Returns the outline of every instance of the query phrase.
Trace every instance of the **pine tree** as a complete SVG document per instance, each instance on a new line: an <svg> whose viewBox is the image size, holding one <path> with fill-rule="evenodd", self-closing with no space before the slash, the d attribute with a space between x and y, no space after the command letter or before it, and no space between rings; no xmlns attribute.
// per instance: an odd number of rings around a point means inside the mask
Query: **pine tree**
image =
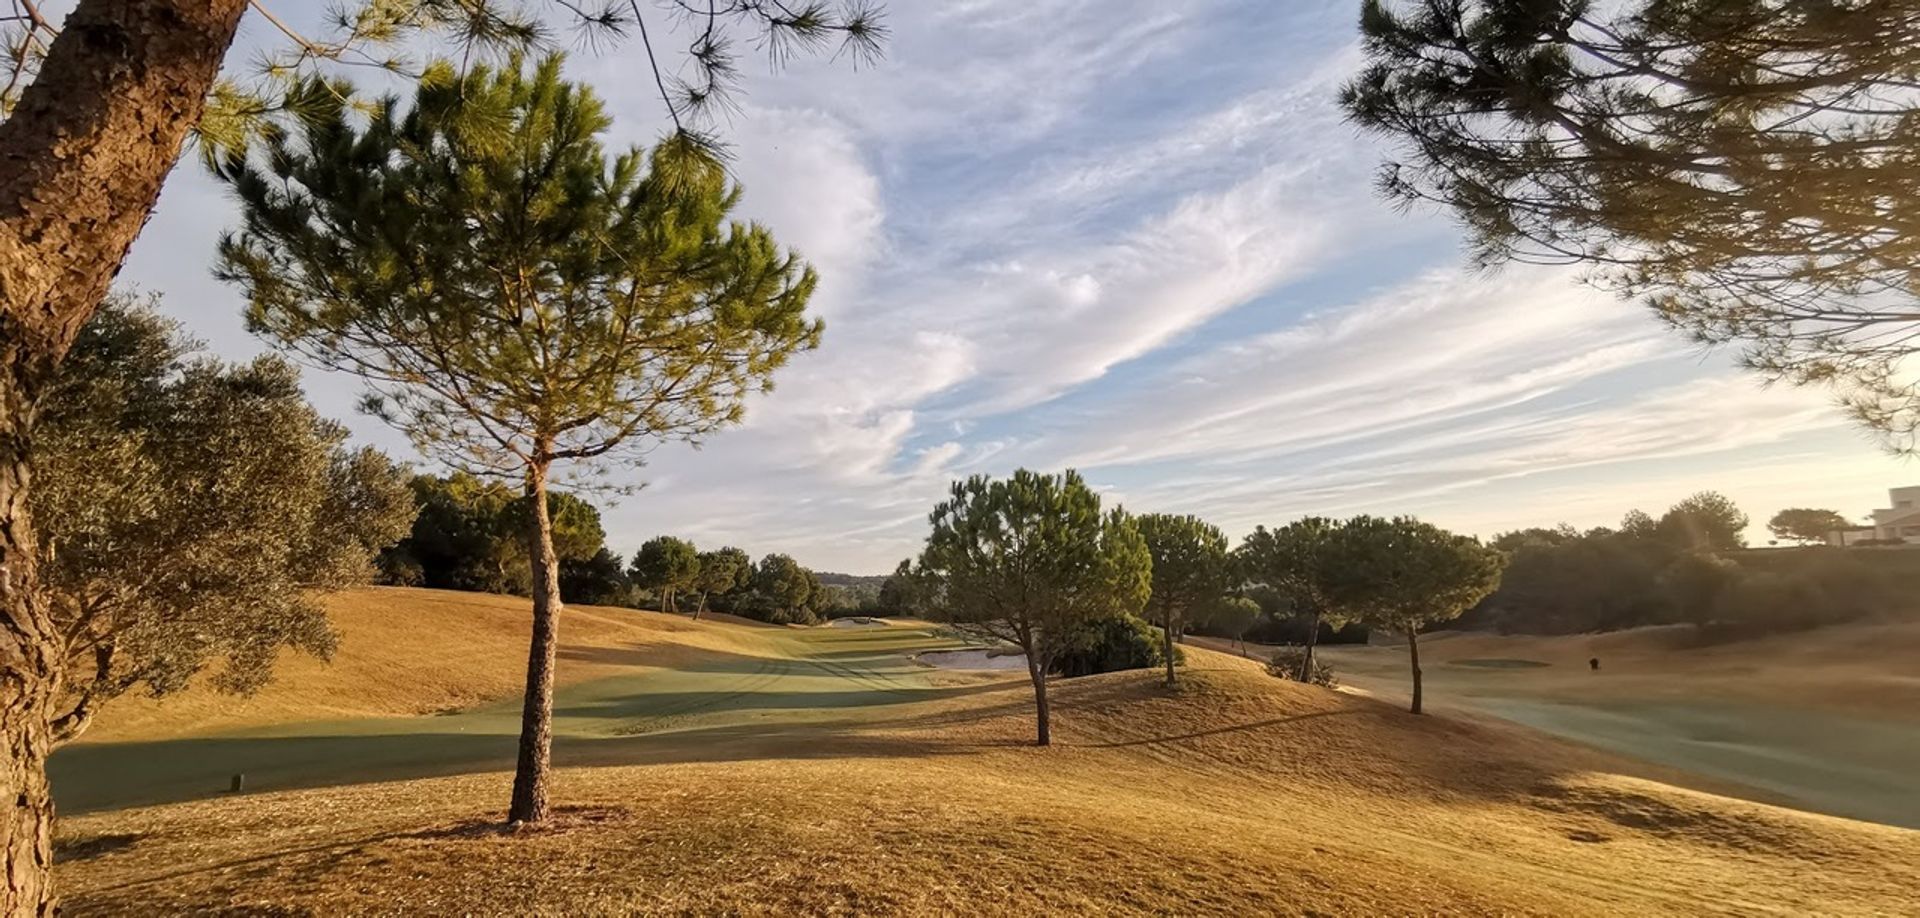
<svg viewBox="0 0 1920 918"><path fill-rule="evenodd" d="M555 465L632 458L664 440L691 440L739 421L748 394L769 388L771 375L792 353L816 346L822 326L803 314L816 276L759 226L725 222L739 194L713 162L672 145L608 157L597 139L610 122L592 91L563 81L557 55L531 67L477 68L463 76L439 67L423 81L408 112L385 99L361 128L341 104L292 133L271 133L260 156L229 156L219 170L244 205L244 227L222 239L220 276L246 291L249 326L281 346L321 366L357 373L369 384L368 407L409 436L419 450L457 468L519 480L530 499L534 625L511 821L532 822L547 817L553 668L560 601L552 526L545 497Z"/></svg>
<svg viewBox="0 0 1920 918"><path fill-rule="evenodd" d="M1166 686L1176 686L1175 641L1193 621L1200 618L1222 598L1228 586L1229 562L1227 537L1217 528L1194 516L1177 516L1166 514L1145 514L1136 518L1138 529L1151 557L1151 594L1145 606L1146 619L1162 628Z"/></svg>
<svg viewBox="0 0 1920 918"><path fill-rule="evenodd" d="M938 505L931 516L932 532L919 563L920 577L937 597L932 604L937 616L962 628L1018 646L1024 653L1035 696L1037 745L1050 745L1050 715L1046 678L1056 658L1074 643L1078 627L1098 617L1135 614L1151 595L1151 557L1134 521L1120 507L1102 514L1099 497L1074 470L1052 476L1021 469L1005 480L976 476L953 484L950 499Z"/></svg>

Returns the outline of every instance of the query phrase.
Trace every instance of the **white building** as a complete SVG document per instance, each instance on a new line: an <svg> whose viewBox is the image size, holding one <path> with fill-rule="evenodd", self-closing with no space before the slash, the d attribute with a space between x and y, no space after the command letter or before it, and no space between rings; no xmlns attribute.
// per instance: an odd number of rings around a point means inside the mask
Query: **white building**
<svg viewBox="0 0 1920 918"><path fill-rule="evenodd" d="M1874 511L1872 517L1876 538L1884 540L1901 539L1920 541L1920 486L1909 486L1890 490L1891 507Z"/></svg>

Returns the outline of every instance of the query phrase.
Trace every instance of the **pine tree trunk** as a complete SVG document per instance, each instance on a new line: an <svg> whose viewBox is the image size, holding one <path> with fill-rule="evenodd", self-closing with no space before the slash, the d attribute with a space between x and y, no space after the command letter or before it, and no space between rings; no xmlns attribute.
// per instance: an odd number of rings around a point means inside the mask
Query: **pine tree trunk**
<svg viewBox="0 0 1920 918"><path fill-rule="evenodd" d="M1420 664L1417 640L1417 629L1409 627L1407 631L1412 674L1412 684L1411 713L1416 714L1422 714L1422 672Z"/></svg>
<svg viewBox="0 0 1920 918"><path fill-rule="evenodd" d="M1313 667L1318 634L1321 627L1322 617L1320 612L1316 611L1313 615L1310 625L1310 629L1305 645L1298 681L1311 684L1313 675Z"/></svg>
<svg viewBox="0 0 1920 918"><path fill-rule="evenodd" d="M0 917L40 915L52 912L50 834L53 809L43 766L51 747L49 719L60 682L57 637L38 587L36 539L27 510L31 429L37 387L61 360L78 331L98 306L149 214L191 128L200 120L206 97L247 4L244 0L82 0L62 24L37 75L0 127L0 742L5 744L0 783Z"/></svg>
<svg viewBox="0 0 1920 918"><path fill-rule="evenodd" d="M149 214L190 130L199 122L210 89L247 4L246 0L83 0L63 23L37 76L0 129L0 304L9 340L52 366L102 299Z"/></svg>
<svg viewBox="0 0 1920 918"><path fill-rule="evenodd" d="M1173 619L1170 615L1165 618L1163 627L1165 666L1165 685L1169 688L1176 687L1176 678L1174 656Z"/></svg>
<svg viewBox="0 0 1920 918"><path fill-rule="evenodd" d="M539 462L529 469L527 491L534 509L532 530L528 534L533 586L533 618L517 764L508 820L512 823L536 823L549 816L549 788L551 768L552 711L558 620L562 607L558 577L558 563L553 544L553 530L547 502L547 466Z"/></svg>
<svg viewBox="0 0 1920 918"><path fill-rule="evenodd" d="M1030 653L1028 657L1030 678L1032 679L1036 704L1036 719L1037 731L1036 746L1050 746L1050 715L1047 691L1046 667Z"/></svg>
<svg viewBox="0 0 1920 918"><path fill-rule="evenodd" d="M706 606L708 594L704 589L700 594L696 607L692 615L692 620L698 621Z"/></svg>

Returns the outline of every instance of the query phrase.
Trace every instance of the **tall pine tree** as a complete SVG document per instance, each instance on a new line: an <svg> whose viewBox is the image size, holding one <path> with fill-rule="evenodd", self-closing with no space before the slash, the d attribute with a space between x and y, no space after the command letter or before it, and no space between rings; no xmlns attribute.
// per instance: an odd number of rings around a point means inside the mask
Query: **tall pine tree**
<svg viewBox="0 0 1920 918"><path fill-rule="evenodd" d="M739 193L711 160L671 143L648 156L636 148L608 158L597 138L611 123L593 92L563 81L557 55L525 69L521 63L459 75L442 66L428 74L408 111L389 98L360 127L340 104L292 134L272 133L259 156L228 158L218 170L245 207L244 227L222 239L220 276L245 290L252 329L320 366L357 373L369 384L368 407L408 435L423 453L472 472L518 479L530 499L529 531L534 617L519 756L509 820L535 822L547 816L551 705L560 594L546 494L555 466L632 457L663 440L691 440L739 421L747 394L769 388L771 375L792 353L816 346L822 326L803 315L816 276L760 226L726 222Z"/></svg>

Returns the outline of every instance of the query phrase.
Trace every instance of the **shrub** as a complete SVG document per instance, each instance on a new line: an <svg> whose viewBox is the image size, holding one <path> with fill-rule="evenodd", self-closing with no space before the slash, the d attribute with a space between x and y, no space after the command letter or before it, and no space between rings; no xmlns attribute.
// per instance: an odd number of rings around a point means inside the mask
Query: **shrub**
<svg viewBox="0 0 1920 918"><path fill-rule="evenodd" d="M1075 677L1123 670L1149 668L1163 665L1165 660L1161 647L1162 637L1159 631L1140 618L1129 614L1092 619L1076 628L1071 647L1056 657L1052 671L1064 677ZM1175 648L1176 662L1180 661L1180 651Z"/></svg>
<svg viewBox="0 0 1920 918"><path fill-rule="evenodd" d="M1290 647L1279 650L1270 657L1267 666L1267 672L1275 677L1297 681L1304 655L1304 649ZM1323 658L1315 656L1308 683L1332 689L1338 685L1330 667L1325 663Z"/></svg>

